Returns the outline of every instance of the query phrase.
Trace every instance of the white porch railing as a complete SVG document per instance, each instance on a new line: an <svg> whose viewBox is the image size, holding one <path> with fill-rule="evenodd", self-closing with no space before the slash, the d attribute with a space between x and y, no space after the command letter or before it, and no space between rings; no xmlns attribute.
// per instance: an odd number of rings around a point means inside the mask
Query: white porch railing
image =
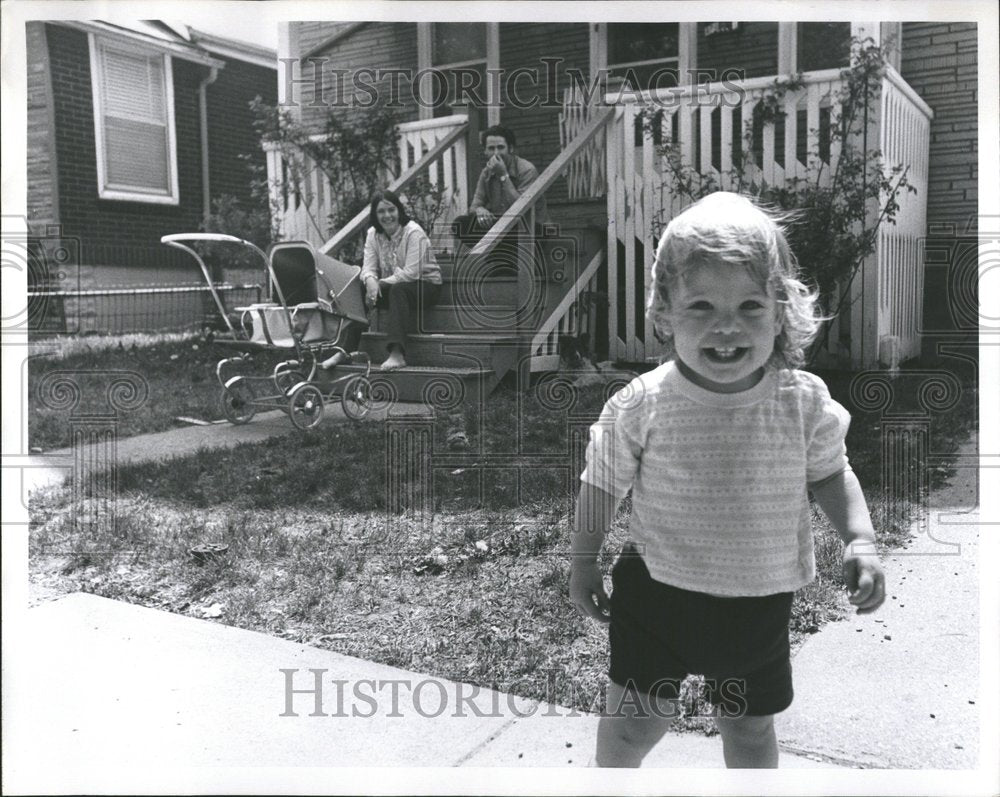
<svg viewBox="0 0 1000 797"><path fill-rule="evenodd" d="M606 193L605 164L605 130L601 129L575 159L569 162L565 175L568 199L584 199L600 197ZM564 90L563 99L563 109L559 116L560 148L564 150L576 136L591 120L594 114L601 106L592 102L588 103L581 86L575 85Z"/></svg>
<svg viewBox="0 0 1000 797"><path fill-rule="evenodd" d="M688 195L675 191L671 167L662 154L661 144L673 142L678 159L674 164L726 190L747 190L750 182L774 185L791 178L810 179L827 186L839 158L836 139L827 137L831 107L842 82L839 69L804 74L801 88L787 91L780 101L779 126L764 115L754 131L754 109L774 87L773 77L673 89L661 93L653 104L639 94L609 94L605 101L619 103L608 133L607 162L609 232L608 273L610 357L637 362L658 358L663 352L643 311L657 238L668 222L692 201ZM851 284L850 333L835 321L828 337L828 348L835 354L842 338L848 338L851 366L866 367L878 361L880 340L894 335L904 358L918 353L922 303L922 258L918 242L925 225L930 110L891 68L883 80L877 131L881 150L886 165L909 165L908 180L918 189L916 196L901 192L895 226L882 225L875 252ZM749 140L753 162L744 162L742 185L734 184L733 166ZM830 143L821 147L821 137Z"/></svg>
<svg viewBox="0 0 1000 797"><path fill-rule="evenodd" d="M900 192L895 199L901 206L894 225L884 225L879 229L876 256L878 305L875 336L879 345L891 339L899 340L898 358L902 360L919 355L924 287L924 245L926 230L929 154L929 135L932 112L895 71L890 69L882 82L880 148L885 162L909 166L907 177L910 184L916 188L916 193ZM893 355L887 354L880 359L888 363Z"/></svg>
<svg viewBox="0 0 1000 797"><path fill-rule="evenodd" d="M271 207L282 240L304 240L319 248L338 231L331 228L330 218L336 209L337 199L327 176L306 152L269 141L264 144ZM458 137L440 159L429 166L427 176L431 186L441 186L441 209L436 224L446 223L467 210L466 142L464 137ZM468 122L466 115L455 115L424 121L403 123L398 126L399 138L400 174L404 174L441 140ZM387 185L400 175L387 174L380 176Z"/></svg>

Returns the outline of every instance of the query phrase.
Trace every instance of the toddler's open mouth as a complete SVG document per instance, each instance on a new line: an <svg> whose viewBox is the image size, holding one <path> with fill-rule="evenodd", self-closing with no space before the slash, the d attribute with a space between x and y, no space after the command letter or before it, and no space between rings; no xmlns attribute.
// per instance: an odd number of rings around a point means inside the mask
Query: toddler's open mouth
<svg viewBox="0 0 1000 797"><path fill-rule="evenodd" d="M706 347L703 350L707 359L713 362L720 363L732 363L740 359L749 350L744 347Z"/></svg>

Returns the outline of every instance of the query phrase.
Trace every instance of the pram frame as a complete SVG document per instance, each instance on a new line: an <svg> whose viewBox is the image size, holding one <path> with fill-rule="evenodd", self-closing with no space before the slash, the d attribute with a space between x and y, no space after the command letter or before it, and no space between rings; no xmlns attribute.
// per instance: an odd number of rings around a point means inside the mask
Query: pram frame
<svg viewBox="0 0 1000 797"><path fill-rule="evenodd" d="M247 316L257 309L266 344L254 343L255 350L284 351L290 347L275 343L262 309L275 307L273 302L232 309L241 313L240 330L235 329L216 289L210 270L202 257L188 242L230 243L240 245L256 253L264 261L272 296L276 295L288 328L294 358L277 363L270 377L226 374L227 368L250 363L251 350L220 360L216 366L216 377L222 389L221 404L227 419L236 426L248 423L256 413L256 407L281 409L287 413L295 426L303 429L315 426L322 416L324 403L338 394L333 388L341 387L340 398L345 414L356 421L367 415L372 406L370 376L371 362L366 352L348 352L339 344L347 318L338 306L337 331L334 341L315 344L305 343L295 325L296 314L306 305L289 306L274 269L271 256L251 242L228 234L199 232L170 234L161 237L161 243L183 251L196 259L217 308L232 337L232 345L249 345L251 341L238 339L247 333ZM328 388L327 396L316 381L318 370L318 353L336 351L348 356L352 362L357 358L363 361L365 372L345 371L339 366L324 374L322 385ZM271 382L279 393L258 397L250 385L257 382ZM308 309L322 308L333 314L336 297L331 289L330 296L334 303L319 297ZM308 374L298 370L308 363Z"/></svg>

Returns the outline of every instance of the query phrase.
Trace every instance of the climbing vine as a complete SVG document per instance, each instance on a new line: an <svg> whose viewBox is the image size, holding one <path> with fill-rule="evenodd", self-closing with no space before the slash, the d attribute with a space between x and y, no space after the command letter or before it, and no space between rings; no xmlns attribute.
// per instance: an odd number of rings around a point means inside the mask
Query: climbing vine
<svg viewBox="0 0 1000 797"><path fill-rule="evenodd" d="M865 259L875 251L878 231L882 224L894 224L902 192L917 192L909 181L907 164L886 164L879 149L869 139L869 124L877 107L891 42L880 46L870 39L853 39L851 66L841 72L840 87L832 98L828 123L815 132L816 147L806 153L807 175L768 183L760 168L762 156L761 131L765 124L774 123L778 129L784 125L784 97L805 86L801 74L776 80L757 102L751 124L746 125L740 147L734 150L730 172L705 174L683 161L678 144L668 141L658 146L671 192L693 201L722 188L748 195L765 205L789 215L788 238L807 282L818 288L825 313L833 317L843 308L850 295L850 286ZM660 120L651 109L644 114L646 127L659 126ZM658 238L667 221L665 208L653 225ZM839 153L831 171L831 152Z"/></svg>

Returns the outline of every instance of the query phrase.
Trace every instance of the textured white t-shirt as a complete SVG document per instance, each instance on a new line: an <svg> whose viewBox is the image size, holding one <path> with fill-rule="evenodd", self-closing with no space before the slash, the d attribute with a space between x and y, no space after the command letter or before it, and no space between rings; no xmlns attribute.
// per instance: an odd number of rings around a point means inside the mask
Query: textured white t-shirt
<svg viewBox="0 0 1000 797"><path fill-rule="evenodd" d="M583 480L621 499L632 488L630 534L654 579L680 588L726 596L755 596L797 590L816 577L807 486L849 468L844 441L851 417L831 396L821 378L799 370L768 370L760 383L746 391L730 394L714 393L691 383L671 361L637 378L607 402L599 420L591 427Z"/></svg>

